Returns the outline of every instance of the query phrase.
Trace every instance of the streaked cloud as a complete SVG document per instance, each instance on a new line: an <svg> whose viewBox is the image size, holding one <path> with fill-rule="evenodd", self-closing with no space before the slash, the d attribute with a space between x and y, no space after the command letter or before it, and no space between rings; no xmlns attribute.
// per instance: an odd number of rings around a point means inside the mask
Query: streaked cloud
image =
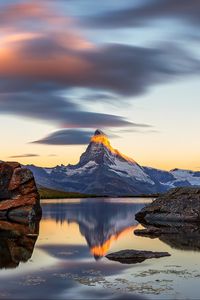
<svg viewBox="0 0 200 300"><path fill-rule="evenodd" d="M31 157L29 158L34 157L38 157L41 155L37 154L19 154L21 155L17 155L9 156L9 158L28 158Z"/></svg>
<svg viewBox="0 0 200 300"><path fill-rule="evenodd" d="M31 143L39 144L58 145L81 145L88 144L88 141L89 143L91 137L93 136L94 132L93 130L72 129L65 129L61 130L58 130L52 133L45 137ZM133 127L132 132L138 132L139 129L133 129L136 128L140 128L145 129L151 131L151 130L147 128L152 126L150 126L145 124L134 124ZM115 138L119 136L114 133L110 133L109 136L113 138Z"/></svg>
<svg viewBox="0 0 200 300"><path fill-rule="evenodd" d="M65 130L60 130L56 131L45 137L39 140L32 142L34 143L52 145L82 145L87 144L90 140L91 136L93 135L93 131L76 130L72 129L63 129Z"/></svg>
<svg viewBox="0 0 200 300"><path fill-rule="evenodd" d="M0 58L0 77L1 81L0 88L0 92L36 90L59 90L66 89L66 93L69 88L83 88L97 89L122 95L137 95L145 92L150 87L156 84L172 80L178 76L182 77L191 74L198 73L200 69L200 62L182 49L172 44L157 45L157 47L151 48L140 47L118 44L103 45L94 50L78 51L71 53L61 51L57 43L54 39L49 37L49 40L40 40L21 42L19 47L13 46L2 52Z"/></svg>
<svg viewBox="0 0 200 300"><path fill-rule="evenodd" d="M95 110L95 104L91 110L91 102L127 105L127 101L131 102L134 97L144 94L154 86L200 73L200 61L194 55L175 43L154 43L150 46L138 46L119 43L100 44L87 38L87 32L78 18L63 10L56 9L52 1L20 1L16 4L4 3L0 8L0 114L14 115L26 118L36 119L50 123L61 129L36 142L51 144L83 144L88 137L89 132L79 130L73 132L74 128L110 128L114 127L149 128L149 132L156 131L150 124L142 124L127 120L124 116L107 112L105 107L105 114ZM199 4L192 0L193 6L188 4L186 0L157 0L153 1L146 1L141 5L135 5L126 9L118 6L110 12L105 12L101 15L97 12L94 20L86 14L90 24L107 27L124 27L145 22L154 18L174 17L185 18L192 23L199 14ZM88 98L72 95L73 91L83 89L92 91Z"/></svg>
<svg viewBox="0 0 200 300"><path fill-rule="evenodd" d="M178 20L184 23L188 23L194 26L200 23L200 2L197 0L150 0L146 1L141 1L141 5L129 5L129 7L124 8L120 8L120 10L114 9L95 16L85 18L85 23L91 28L99 27L102 28L109 28L116 29L126 27L134 27L147 25L151 21L159 20L163 19Z"/></svg>
<svg viewBox="0 0 200 300"><path fill-rule="evenodd" d="M38 119L52 123L60 127L67 127L71 128L82 127L88 128L105 127L136 126L136 124L128 121L124 118L119 116L108 114L92 112L81 110L80 106L73 103L68 99L64 97L52 95L51 93L32 93L28 92L30 93L4 94L0 95L0 114L13 114L21 116L28 118ZM149 126L147 123L145 126Z"/></svg>

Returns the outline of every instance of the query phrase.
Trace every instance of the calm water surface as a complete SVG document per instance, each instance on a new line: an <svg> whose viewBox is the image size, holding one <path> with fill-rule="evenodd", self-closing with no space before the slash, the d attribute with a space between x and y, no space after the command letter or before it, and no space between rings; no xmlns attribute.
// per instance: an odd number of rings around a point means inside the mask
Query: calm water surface
<svg viewBox="0 0 200 300"><path fill-rule="evenodd" d="M23 237L1 234L0 239L0 299L105 299L200 299L200 253L197 249L198 241L189 241L177 238L151 239L143 237L138 237L133 234L134 229L142 227L135 221L134 216L150 199L135 198L107 199L95 199L42 200L43 217L39 224L32 224L30 228L22 227L18 228L16 224L0 223L0 230L4 227L23 232ZM172 257L148 260L142 263L133 265L127 265L110 261L104 256L108 253L124 249L134 249L160 251L168 251ZM39 231L39 235L35 234Z"/></svg>

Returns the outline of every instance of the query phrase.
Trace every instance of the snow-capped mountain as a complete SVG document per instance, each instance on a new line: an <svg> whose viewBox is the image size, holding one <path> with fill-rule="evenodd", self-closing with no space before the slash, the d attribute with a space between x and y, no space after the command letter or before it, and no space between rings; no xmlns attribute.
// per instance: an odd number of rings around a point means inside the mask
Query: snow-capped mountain
<svg viewBox="0 0 200 300"><path fill-rule="evenodd" d="M175 169L170 172L175 177L177 182L180 181L186 181L190 183L190 185L200 185L200 172L194 172L190 170L183 170L179 169Z"/></svg>
<svg viewBox="0 0 200 300"><path fill-rule="evenodd" d="M119 196L122 195L130 195L149 194L163 192L173 187L179 186L200 185L200 172L195 172L175 169L169 172L161 170L141 166L132 159L124 155L112 147L107 136L100 130L96 130L85 152L81 155L79 163L75 165L59 166L52 168L42 168L31 165L27 166L33 171L38 184L46 187L58 189L66 191L79 192L88 194L109 195Z"/></svg>
<svg viewBox="0 0 200 300"><path fill-rule="evenodd" d="M165 187L165 190L170 190L168 189L176 187L193 186L200 186L200 172L196 172L189 170L178 169L174 169L168 172L168 171L161 170L153 168L147 167L143 167L145 171L150 177L152 180L157 181Z"/></svg>

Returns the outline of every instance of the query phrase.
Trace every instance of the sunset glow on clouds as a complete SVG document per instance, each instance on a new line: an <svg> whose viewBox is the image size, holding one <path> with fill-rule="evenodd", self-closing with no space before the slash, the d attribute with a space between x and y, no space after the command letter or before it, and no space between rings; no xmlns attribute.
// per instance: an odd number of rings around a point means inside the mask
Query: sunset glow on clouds
<svg viewBox="0 0 200 300"><path fill-rule="evenodd" d="M194 37L200 15L200 8L197 2L191 1L189 7L185 0L140 1L128 0L117 3L113 0L109 0L106 6L103 0L100 7L93 8L92 0L81 1L39 1L2 1L0 5L0 121L8 128L11 120L23 119L32 133L36 122L44 126L44 131L34 132L24 145L23 128L20 135L16 153L10 153L6 156L6 149L13 145L10 141L1 152L2 159L6 159L10 156L25 158L23 153L33 153L38 149L44 155L46 147L40 144L56 145L84 145L95 128L102 128L119 136L123 127L124 131L121 139L116 139L124 152L131 156L135 155L146 163L156 163L154 146L152 146L152 156L145 159L145 147L141 146L142 150L133 149L133 141L138 144L145 139L149 144L149 135L152 139L152 145L156 135L157 142L163 145L162 136L166 129L164 123L159 118L157 99L166 103L166 93L161 91L151 103L154 110L153 115L150 108L148 115L144 112L150 104L145 99L152 97L152 91L176 85L177 88L169 93L169 104L172 100L176 111L177 95L181 92L180 82L187 83L190 91L196 91L198 85L195 81L199 76L200 68L199 54L196 50L196 41ZM183 106L188 112L188 106L194 106L197 100L195 93L189 92L190 99L186 98L184 92L182 97ZM158 29L163 31L162 40L153 38L150 44L145 39L145 27L147 31L151 24L152 36L156 36ZM72 149L59 150L57 146L59 161L65 163L64 150L68 155L68 163L72 159L73 153ZM183 129L176 127L171 138L175 143L175 158L178 154L178 143L175 137L182 134ZM193 168L198 164L197 153L193 163L189 160L184 167ZM137 39L138 34L141 28L144 32L140 45ZM41 164L40 155L35 154L32 159L36 163ZM169 132L165 142L170 144L171 124L168 128ZM56 158L51 161L51 157L47 155L46 164L53 164ZM159 166L167 168L170 163L162 163L160 158ZM169 31L164 33L165 22L169 22ZM144 105L144 111L138 109L134 106ZM170 31L170 22L177 22L177 29L173 24ZM177 119L182 123L182 117L178 112ZM191 123L192 136L196 130ZM190 83L191 78L195 78L194 86ZM142 133L148 134L147 139ZM199 145L195 153L199 152ZM110 40L108 44L104 39ZM120 34L122 29L124 34Z"/></svg>

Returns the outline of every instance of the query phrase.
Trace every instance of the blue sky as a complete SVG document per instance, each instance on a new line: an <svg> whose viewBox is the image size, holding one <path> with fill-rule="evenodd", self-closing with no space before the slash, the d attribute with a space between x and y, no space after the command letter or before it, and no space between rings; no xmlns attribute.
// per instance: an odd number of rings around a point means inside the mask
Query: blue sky
<svg viewBox="0 0 200 300"><path fill-rule="evenodd" d="M200 64L199 45L200 3L195 0L151 0L139 1L133 0L117 1L111 0L95 2L91 0L71 0L13 1L1 1L0 18L0 122L1 129L0 136L4 142L0 150L0 159L8 160L16 156L22 163L32 163L47 166L63 163L75 163L89 141L89 137L96 128L103 129L111 138L113 145L142 164L167 169L178 167L198 170L200 166L199 156L200 143L197 139L200 125L199 112L200 105L198 97Z"/></svg>

